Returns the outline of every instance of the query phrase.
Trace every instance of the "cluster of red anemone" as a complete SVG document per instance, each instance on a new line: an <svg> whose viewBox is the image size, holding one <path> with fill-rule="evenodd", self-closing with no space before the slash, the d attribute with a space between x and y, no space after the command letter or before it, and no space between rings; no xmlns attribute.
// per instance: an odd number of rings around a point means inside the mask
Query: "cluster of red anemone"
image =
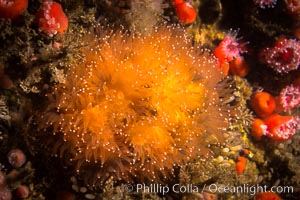
<svg viewBox="0 0 300 200"><path fill-rule="evenodd" d="M284 38L279 38L277 39L272 47L264 47L260 53L260 61L265 64L267 65L278 73L282 74L283 73L287 73L294 70L297 70L300 64L300 42L294 39L290 39L286 38L282 37Z"/></svg>
<svg viewBox="0 0 300 200"><path fill-rule="evenodd" d="M22 199L27 199L29 196L30 191L29 187L20 183L16 184L18 185L17 187L13 186L12 188L11 180L16 180L16 178L21 172L20 168L25 165L26 161L27 163L26 157L23 151L19 149L13 149L8 153L7 158L9 163L13 168L10 172L6 174L0 170L0 198L1 200Z"/></svg>
<svg viewBox="0 0 300 200"><path fill-rule="evenodd" d="M213 52L219 61L219 65L223 70L225 75L227 75L229 71L232 75L236 75L241 77L245 77L248 73L249 71L249 67L245 61L245 60L242 54L246 52L245 43L244 43L238 38L237 37L237 32L231 32L227 34L226 34L222 41L219 44Z"/></svg>
<svg viewBox="0 0 300 200"><path fill-rule="evenodd" d="M181 24L185 25L193 23L196 19L197 15L197 11L196 10L190 2L182 0L172 0L178 19Z"/></svg>
<svg viewBox="0 0 300 200"><path fill-rule="evenodd" d="M287 140L291 138L300 128L300 118L295 116L285 115L281 113L287 111L296 107L300 104L300 85L292 84L282 89L280 93L276 98L269 93L265 92L257 92L252 95L250 103L251 108L252 108L257 116L253 121L252 126L252 135L256 140L260 140L262 136L266 136L277 142L282 142Z"/></svg>
<svg viewBox="0 0 300 200"><path fill-rule="evenodd" d="M48 36L51 37L59 33L63 33L67 30L68 26L68 19L62 8L60 4L52 0L43 0L41 6L36 15L36 21L39 27L39 30ZM0 18L11 19L13 20L19 17L23 13L27 10L28 4L28 0L0 0Z"/></svg>
<svg viewBox="0 0 300 200"><path fill-rule="evenodd" d="M15 19L16 18L26 10L28 5L28 0L0 0L0 18L13 19Z"/></svg>
<svg viewBox="0 0 300 200"><path fill-rule="evenodd" d="M271 8L275 6L277 2L277 0L253 0L254 4L258 6L263 9L267 8Z"/></svg>

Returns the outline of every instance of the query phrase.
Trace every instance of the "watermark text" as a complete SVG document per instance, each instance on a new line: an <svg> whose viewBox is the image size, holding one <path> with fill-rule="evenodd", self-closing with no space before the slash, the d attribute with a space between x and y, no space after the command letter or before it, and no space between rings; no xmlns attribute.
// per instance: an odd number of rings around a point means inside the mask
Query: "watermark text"
<svg viewBox="0 0 300 200"><path fill-rule="evenodd" d="M155 193L165 195L169 193L178 193L176 194L185 193L199 193L206 192L218 194L223 193L232 193L230 194L239 193L243 193L251 195L254 195L261 192L271 191L277 193L294 193L294 186L270 186L255 184L257 185L243 184L236 186L220 184L206 184L201 187L193 184L183 185L178 184L170 185L156 184L154 183L149 185L145 184L137 184L133 185L129 184L123 185L123 190L126 192L134 192L141 193L139 192L148 193Z"/></svg>

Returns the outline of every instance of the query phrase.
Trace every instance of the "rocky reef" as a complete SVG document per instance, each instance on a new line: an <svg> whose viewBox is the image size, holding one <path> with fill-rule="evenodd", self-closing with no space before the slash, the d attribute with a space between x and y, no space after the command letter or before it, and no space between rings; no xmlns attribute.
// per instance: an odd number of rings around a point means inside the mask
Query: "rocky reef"
<svg viewBox="0 0 300 200"><path fill-rule="evenodd" d="M264 1L252 0L231 1L227 0L82 0L75 1L54 0L0 0L0 199L58 199L214 199L299 199L300 191L299 145L300 119L299 113L300 95L300 2L291 0Z"/></svg>

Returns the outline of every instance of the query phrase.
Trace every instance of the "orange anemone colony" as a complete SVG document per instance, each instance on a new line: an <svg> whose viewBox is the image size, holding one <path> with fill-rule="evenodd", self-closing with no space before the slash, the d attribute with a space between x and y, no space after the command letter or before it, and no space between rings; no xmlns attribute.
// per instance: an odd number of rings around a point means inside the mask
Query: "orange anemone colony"
<svg viewBox="0 0 300 200"><path fill-rule="evenodd" d="M46 110L42 115L41 128L45 130L42 135L52 132L58 138L52 149L55 154L65 158L75 165L78 172L90 172L91 176L96 177L102 180L112 176L117 180L131 182L136 180L143 181L163 181L174 176L174 167L184 165L192 159L209 154L209 143L222 142L222 131L228 124L228 112L221 106L221 100L215 87L223 76L219 69L217 60L207 51L194 46L184 31L176 27L157 28L151 35L144 36L126 32L122 30L100 35L87 47L81 48L85 59L80 63L75 63L69 67L66 78L65 83L56 85L52 92L48 94L49 104Z"/></svg>

